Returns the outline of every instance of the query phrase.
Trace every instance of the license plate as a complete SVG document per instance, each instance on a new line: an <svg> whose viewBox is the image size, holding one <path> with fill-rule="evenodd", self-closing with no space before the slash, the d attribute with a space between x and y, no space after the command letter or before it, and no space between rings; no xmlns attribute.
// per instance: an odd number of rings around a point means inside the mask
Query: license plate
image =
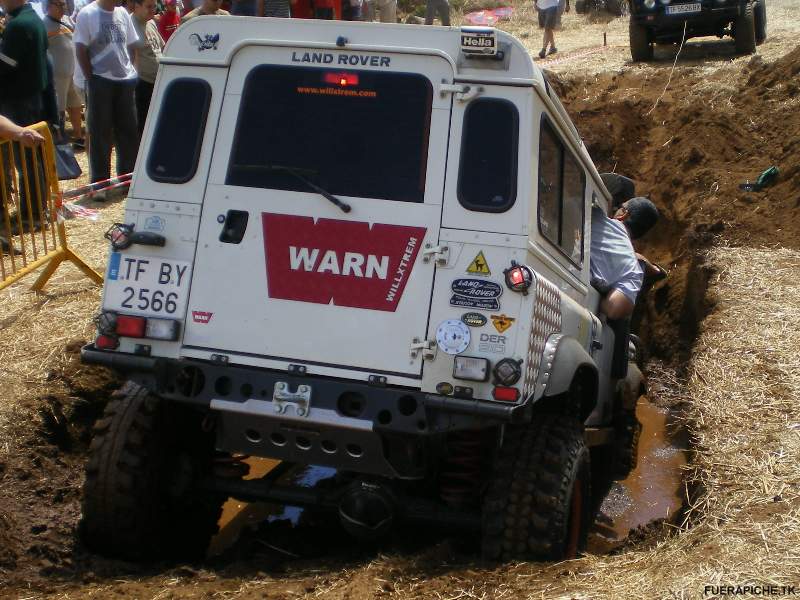
<svg viewBox="0 0 800 600"><path fill-rule="evenodd" d="M160 316L184 315L191 273L191 262L151 257L133 256L112 251L105 283L104 309L141 314Z"/></svg>
<svg viewBox="0 0 800 600"><path fill-rule="evenodd" d="M701 11L702 5L699 3L695 3L691 4L685 4L671 5L666 7L666 14L681 14L699 12Z"/></svg>

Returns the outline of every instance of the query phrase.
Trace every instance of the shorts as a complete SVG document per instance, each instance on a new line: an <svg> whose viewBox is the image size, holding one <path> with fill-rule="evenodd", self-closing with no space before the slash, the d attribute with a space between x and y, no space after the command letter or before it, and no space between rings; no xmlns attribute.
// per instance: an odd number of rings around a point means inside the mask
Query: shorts
<svg viewBox="0 0 800 600"><path fill-rule="evenodd" d="M538 22L540 28L549 29L554 29L558 23L559 11L558 6L548 8L539 10L538 13Z"/></svg>
<svg viewBox="0 0 800 600"><path fill-rule="evenodd" d="M74 84L72 76L54 77L54 83L59 113L63 112L68 108L74 108L83 106L83 99L78 89Z"/></svg>

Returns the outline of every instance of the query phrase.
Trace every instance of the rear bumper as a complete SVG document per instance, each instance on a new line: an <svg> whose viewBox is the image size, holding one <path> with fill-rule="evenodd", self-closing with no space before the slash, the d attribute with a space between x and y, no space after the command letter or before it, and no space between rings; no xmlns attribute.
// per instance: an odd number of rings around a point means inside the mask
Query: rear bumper
<svg viewBox="0 0 800 600"><path fill-rule="evenodd" d="M445 433L461 430L478 429L530 419L531 407L441 396L404 388L370 385L362 382L282 372L188 359L172 359L138 356L98 350L92 344L81 349L83 363L106 366L125 374L166 400L195 405L210 410L216 419L218 447L223 450L307 464L325 465L358 472L405 478L422 477L426 469L426 458ZM298 414L298 405L273 401L276 384L284 384L293 392L301 385L310 387L310 408Z"/></svg>
<svg viewBox="0 0 800 600"><path fill-rule="evenodd" d="M741 8L737 2L731 6L717 7L710 7L704 6L700 12L674 15L666 15L664 6L658 5L655 10L637 9L630 17L633 22L653 31L664 33L675 32L680 37L686 22L687 37L702 35L712 35L716 33L738 17Z"/></svg>

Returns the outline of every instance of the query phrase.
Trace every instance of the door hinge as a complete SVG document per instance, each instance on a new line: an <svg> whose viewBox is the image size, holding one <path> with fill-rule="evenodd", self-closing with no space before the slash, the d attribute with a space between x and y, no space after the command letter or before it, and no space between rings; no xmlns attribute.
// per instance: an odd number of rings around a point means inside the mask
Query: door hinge
<svg viewBox="0 0 800 600"><path fill-rule="evenodd" d="M467 102L484 91L483 86L456 84L446 84L444 83L439 85L439 92L442 97L449 93L454 94L455 98L460 102Z"/></svg>
<svg viewBox="0 0 800 600"><path fill-rule="evenodd" d="M443 245L433 246L427 243L422 251L422 259L424 263L430 262L431 258L435 259L436 264L440 266L445 266L448 264L450 255L450 249L448 245Z"/></svg>
<svg viewBox="0 0 800 600"><path fill-rule="evenodd" d="M435 360L437 349L436 340L422 340L417 337L413 337L410 349L411 358L416 358L421 351L423 360Z"/></svg>

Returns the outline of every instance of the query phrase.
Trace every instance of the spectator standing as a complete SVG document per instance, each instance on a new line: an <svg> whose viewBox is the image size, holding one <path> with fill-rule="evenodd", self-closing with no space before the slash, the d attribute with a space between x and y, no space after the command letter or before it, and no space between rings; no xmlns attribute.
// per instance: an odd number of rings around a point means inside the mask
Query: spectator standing
<svg viewBox="0 0 800 600"><path fill-rule="evenodd" d="M88 113L88 125L91 136L89 158L92 183L110 178L110 162L112 139L116 145L117 173L124 174L133 171L138 147L138 131L136 122L135 93L137 75L134 65L138 36L126 8L116 6L114 0L96 0L79 11L74 38L78 62L86 81Z"/></svg>
<svg viewBox="0 0 800 600"><path fill-rule="evenodd" d="M155 0L135 0L133 22L139 36L137 69L138 73L138 80L135 93L138 127L140 138L143 131L151 100L158 67L158 60L162 53L164 42L153 19L155 15L156 5Z"/></svg>
<svg viewBox="0 0 800 600"><path fill-rule="evenodd" d="M30 5L23 0L0 0L10 20L7 22L0 46L0 112L23 127L38 122L42 117L43 107L42 96L47 86L47 51L48 45L47 32L42 21Z"/></svg>
<svg viewBox="0 0 800 600"><path fill-rule="evenodd" d="M370 21L374 20L375 13L376 9L380 14L380 22L387 23L397 23L397 0L367 0L366 5L366 14L367 16L365 20Z"/></svg>
<svg viewBox="0 0 800 600"><path fill-rule="evenodd" d="M237 16L256 16L258 13L260 17L262 15L257 12L257 4L262 4L256 0L231 0L231 7L230 14Z"/></svg>
<svg viewBox="0 0 800 600"><path fill-rule="evenodd" d="M165 0L163 12L160 14L158 22L158 30L165 44L180 24L180 15L176 0Z"/></svg>
<svg viewBox="0 0 800 600"><path fill-rule="evenodd" d="M190 11L181 18L181 24L195 17L203 15L231 15L228 11L220 8L221 0L203 0L202 4L198 7Z"/></svg>
<svg viewBox="0 0 800 600"><path fill-rule="evenodd" d="M73 81L75 66L75 50L73 41L74 23L70 17L65 14L66 6L65 0L48 0L47 15L44 22L48 37L49 47L48 52L53 64L53 77L59 116L63 120L64 111L68 114L73 130L73 143L78 147L83 147L84 143L82 129L82 108L83 100Z"/></svg>
<svg viewBox="0 0 800 600"><path fill-rule="evenodd" d="M426 12L425 25L432 25L435 17L435 13L438 12L441 23L444 26L450 26L450 8L448 0L427 0L426 7Z"/></svg>
<svg viewBox="0 0 800 600"><path fill-rule="evenodd" d="M559 0L534 0L535 7L538 12L538 17L539 27L544 29L543 40L543 46L539 54L539 58L544 58L548 54L553 54L557 52L554 37L554 30L558 24L559 12ZM565 12L569 12L570 8L568 0L565 5ZM550 47L548 52L548 43Z"/></svg>
<svg viewBox="0 0 800 600"><path fill-rule="evenodd" d="M257 4L256 9L259 16L286 18L290 18L291 14L289 0L257 0Z"/></svg>

